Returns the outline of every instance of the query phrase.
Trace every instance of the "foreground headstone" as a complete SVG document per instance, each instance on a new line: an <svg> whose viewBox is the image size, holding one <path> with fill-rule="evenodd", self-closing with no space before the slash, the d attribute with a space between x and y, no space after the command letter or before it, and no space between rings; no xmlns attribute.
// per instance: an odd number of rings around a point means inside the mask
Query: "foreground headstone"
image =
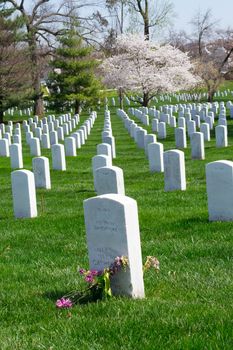
<svg viewBox="0 0 233 350"><path fill-rule="evenodd" d="M184 152L183 152L179 150L172 150L164 152L164 164L165 186L165 191L184 190L186 190L186 182L185 167Z"/></svg>
<svg viewBox="0 0 233 350"><path fill-rule="evenodd" d="M125 195L124 180L123 171L121 168L114 166L111 166L107 167L102 167L97 169L94 173L94 184L97 195L108 194L113 193L118 194Z"/></svg>
<svg viewBox="0 0 233 350"><path fill-rule="evenodd" d="M33 171L35 178L35 184L36 188L40 188L51 189L50 171L49 166L49 159L45 157L35 157L37 158L33 158L32 163L33 167Z"/></svg>
<svg viewBox="0 0 233 350"><path fill-rule="evenodd" d="M65 171L66 169L66 165L65 154L64 145L60 144L55 144L53 145L52 146L52 166L54 170L58 170Z"/></svg>
<svg viewBox="0 0 233 350"><path fill-rule="evenodd" d="M164 170L164 166L163 155L164 149L163 144L154 142L156 143L150 143L148 146L148 154L150 171L153 172L163 172Z"/></svg>
<svg viewBox="0 0 233 350"><path fill-rule="evenodd" d="M118 272L111 280L111 287L114 295L123 295L135 298L144 298L144 288L141 251L137 204L136 201L126 196L114 194L109 194L88 199L84 201L84 210L87 240L89 255L90 269L101 270L110 266L114 261L117 256L125 256L129 259L129 264L125 271Z"/></svg>
<svg viewBox="0 0 233 350"><path fill-rule="evenodd" d="M31 171L27 170L17 170L11 173L12 189L13 198L14 214L16 218L31 218L37 216L37 210L36 195L35 186L34 175Z"/></svg>
<svg viewBox="0 0 233 350"><path fill-rule="evenodd" d="M206 164L206 175L207 189L208 203L209 221L233 221L233 162L225 160L221 160Z"/></svg>

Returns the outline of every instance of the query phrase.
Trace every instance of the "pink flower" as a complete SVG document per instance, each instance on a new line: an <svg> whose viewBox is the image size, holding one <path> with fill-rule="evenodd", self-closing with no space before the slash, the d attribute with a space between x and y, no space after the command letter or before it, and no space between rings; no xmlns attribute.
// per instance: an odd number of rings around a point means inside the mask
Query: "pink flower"
<svg viewBox="0 0 233 350"><path fill-rule="evenodd" d="M66 298L60 298L62 299L58 299L56 302L56 307L59 308L68 308L72 307L72 303L70 299L69 298L65 299Z"/></svg>
<svg viewBox="0 0 233 350"><path fill-rule="evenodd" d="M85 269L80 269L79 271L80 275L84 275L86 271Z"/></svg>
<svg viewBox="0 0 233 350"><path fill-rule="evenodd" d="M92 275L92 276L96 276L100 273L99 272L98 270L92 270L90 271Z"/></svg>
<svg viewBox="0 0 233 350"><path fill-rule="evenodd" d="M91 274L87 274L85 277L85 281L89 283L92 283L94 279L93 280L93 275Z"/></svg>

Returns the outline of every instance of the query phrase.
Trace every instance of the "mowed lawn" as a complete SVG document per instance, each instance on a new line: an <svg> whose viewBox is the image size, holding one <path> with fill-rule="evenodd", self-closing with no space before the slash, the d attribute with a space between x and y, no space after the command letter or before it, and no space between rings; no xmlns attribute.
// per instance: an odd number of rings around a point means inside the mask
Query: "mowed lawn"
<svg viewBox="0 0 233 350"><path fill-rule="evenodd" d="M10 159L0 157L0 350L7 350L75 350L79 349L96 350L120 349L124 350L175 349L233 349L233 222L208 222L208 214L205 175L205 164L212 161L224 159L233 161L233 122L228 119L229 147L222 149L216 149L213 134L210 142L205 143L206 161L191 160L190 143L185 151L187 191L164 192L164 183L163 174L151 174L143 149L139 150L124 128L122 121L111 107L111 118L113 131L116 141L117 158L113 160L113 164L122 168L124 172L126 195L135 199L138 204L143 260L149 255L156 256L160 262L160 272L150 271L144 276L146 297L143 301L124 298L114 298L110 300L78 306L68 310L59 310L55 308L55 300L72 289L81 289L84 285L77 272L78 266L88 268L88 256L86 243L83 210L83 200L95 196L92 173L91 159L96 153L96 145L100 143L104 120L103 110L98 112L98 116L87 142L78 153L78 157L67 157L67 172L51 171L52 190L37 190L38 218L30 219L14 219L13 212L10 175ZM175 149L174 130L168 127L168 137L163 143L166 150ZM24 144L24 168L32 170L29 147ZM50 151L43 150L42 155L51 158ZM83 113L80 125L88 116ZM151 126L146 129L151 133Z"/></svg>

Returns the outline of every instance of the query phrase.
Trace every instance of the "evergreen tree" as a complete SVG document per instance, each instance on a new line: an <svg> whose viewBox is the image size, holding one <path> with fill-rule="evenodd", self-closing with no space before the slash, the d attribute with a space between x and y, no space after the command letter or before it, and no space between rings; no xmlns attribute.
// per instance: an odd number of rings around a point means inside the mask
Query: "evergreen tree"
<svg viewBox="0 0 233 350"><path fill-rule="evenodd" d="M79 113L81 108L85 105L90 107L95 105L99 99L100 84L95 76L94 71L95 67L98 65L98 61L92 57L92 48L85 46L82 40L75 29L74 29L67 30L60 39L60 46L57 48L55 58L52 63L53 71L50 75L50 80L49 84L51 91L51 98L54 103L56 109L63 109L71 106L75 108L75 113Z"/></svg>

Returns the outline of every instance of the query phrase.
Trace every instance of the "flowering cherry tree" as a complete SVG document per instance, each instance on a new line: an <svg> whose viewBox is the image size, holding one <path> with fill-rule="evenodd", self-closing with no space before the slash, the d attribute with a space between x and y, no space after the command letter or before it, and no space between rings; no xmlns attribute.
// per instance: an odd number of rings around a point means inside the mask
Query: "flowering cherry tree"
<svg viewBox="0 0 233 350"><path fill-rule="evenodd" d="M169 45L160 45L149 41L138 35L120 35L116 41L116 55L105 59L102 64L102 70L105 84L109 87L116 88L125 92L137 92L142 94L143 98L142 105L147 106L151 99L157 94L161 92L175 92L184 89L188 89L193 87L200 81L192 72L192 65L187 54L180 51L180 50Z"/></svg>

